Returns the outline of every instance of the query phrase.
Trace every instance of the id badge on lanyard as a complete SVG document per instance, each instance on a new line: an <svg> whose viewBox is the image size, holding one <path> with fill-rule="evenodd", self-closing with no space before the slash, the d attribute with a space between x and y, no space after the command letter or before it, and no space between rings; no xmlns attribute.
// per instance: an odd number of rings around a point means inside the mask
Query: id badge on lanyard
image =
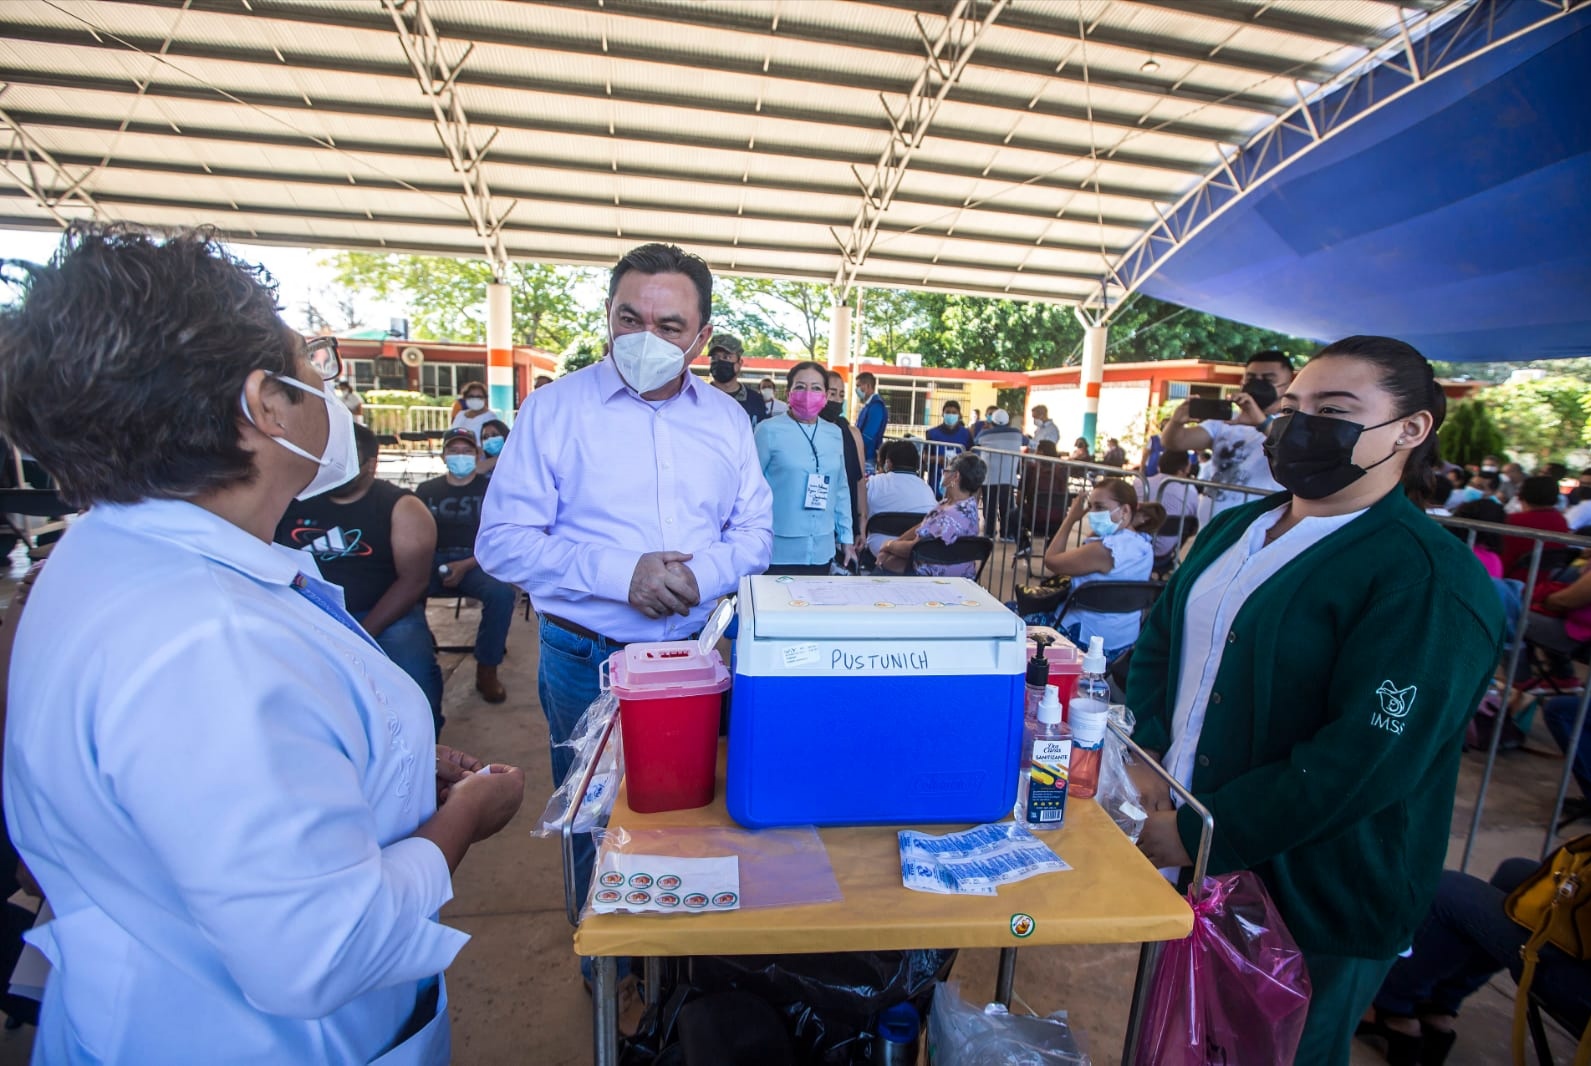
<svg viewBox="0 0 1591 1066"><path fill-rule="evenodd" d="M804 508L810 510L826 510L829 503L830 478L818 471L807 476L804 504ZM815 470L820 470L821 464L815 444L815 439L818 429L815 425L813 433L808 435L803 427L801 431L806 438L812 453Z"/></svg>
<svg viewBox="0 0 1591 1066"><path fill-rule="evenodd" d="M816 473L808 474L805 493L804 508L811 510L822 510L827 508L829 500L830 485L828 476Z"/></svg>

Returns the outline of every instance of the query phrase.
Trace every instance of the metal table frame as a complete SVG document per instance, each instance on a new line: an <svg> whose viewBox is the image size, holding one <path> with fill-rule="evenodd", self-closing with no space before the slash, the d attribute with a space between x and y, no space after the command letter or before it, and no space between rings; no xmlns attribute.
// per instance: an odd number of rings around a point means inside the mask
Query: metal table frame
<svg viewBox="0 0 1591 1066"><path fill-rule="evenodd" d="M593 1044L595 1066L618 1066L619 1042L617 1007L617 959L612 956L592 956ZM1200 844L1195 858L1190 896L1196 901L1202 893L1214 828L1213 814L1113 722L1108 727L1136 758L1150 767L1186 805L1192 807L1201 818ZM601 734L597 750L582 777L576 801L572 802L561 823L566 918L573 928L581 924L574 884L574 821L617 722L616 714ZM1145 985L1163 950L1163 942L1144 942L1140 948L1121 1062L1126 1066L1135 1062L1146 1010ZM994 999L1009 1007L1014 989L1017 947L1004 947L1000 950ZM649 1007L656 1007L660 993L661 960L649 957L644 960L644 984Z"/></svg>

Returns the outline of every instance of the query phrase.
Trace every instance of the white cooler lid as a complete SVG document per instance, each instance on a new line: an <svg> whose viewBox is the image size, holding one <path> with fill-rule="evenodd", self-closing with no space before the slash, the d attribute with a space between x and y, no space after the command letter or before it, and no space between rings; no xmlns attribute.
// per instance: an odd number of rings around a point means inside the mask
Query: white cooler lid
<svg viewBox="0 0 1591 1066"><path fill-rule="evenodd" d="M886 639L908 637L952 639L971 637L1015 638L1024 631L1018 616L969 578L840 576L804 577L756 575L748 578L752 635L757 638L809 637ZM744 588L741 609L746 610Z"/></svg>

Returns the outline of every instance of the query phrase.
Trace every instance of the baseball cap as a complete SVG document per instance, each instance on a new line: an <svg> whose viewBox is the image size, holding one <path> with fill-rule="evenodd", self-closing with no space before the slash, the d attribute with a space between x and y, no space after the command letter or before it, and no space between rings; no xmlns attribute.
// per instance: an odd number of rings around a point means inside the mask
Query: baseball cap
<svg viewBox="0 0 1591 1066"><path fill-rule="evenodd" d="M742 358L744 349L741 339L733 335L725 334L715 334L710 341L708 347L708 355L710 356L722 349L729 358Z"/></svg>
<svg viewBox="0 0 1591 1066"><path fill-rule="evenodd" d="M1007 425L1009 422L1009 415L1004 409L996 409L990 417L990 421L996 425Z"/></svg>
<svg viewBox="0 0 1591 1066"><path fill-rule="evenodd" d="M441 439L440 445L443 450L452 442L463 440L468 442L473 447L478 447L479 443L475 435L470 429L460 427L448 430Z"/></svg>

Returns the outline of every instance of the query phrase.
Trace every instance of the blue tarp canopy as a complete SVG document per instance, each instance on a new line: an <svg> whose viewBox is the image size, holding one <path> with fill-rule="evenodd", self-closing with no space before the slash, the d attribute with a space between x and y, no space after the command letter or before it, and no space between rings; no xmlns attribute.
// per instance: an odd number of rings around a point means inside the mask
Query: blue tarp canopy
<svg viewBox="0 0 1591 1066"><path fill-rule="evenodd" d="M1343 129L1282 170L1187 241L1141 287L1154 296L1292 334L1324 340L1364 332L1401 337L1435 360L1494 361L1591 356L1591 10L1590 5L1441 74Z"/></svg>

